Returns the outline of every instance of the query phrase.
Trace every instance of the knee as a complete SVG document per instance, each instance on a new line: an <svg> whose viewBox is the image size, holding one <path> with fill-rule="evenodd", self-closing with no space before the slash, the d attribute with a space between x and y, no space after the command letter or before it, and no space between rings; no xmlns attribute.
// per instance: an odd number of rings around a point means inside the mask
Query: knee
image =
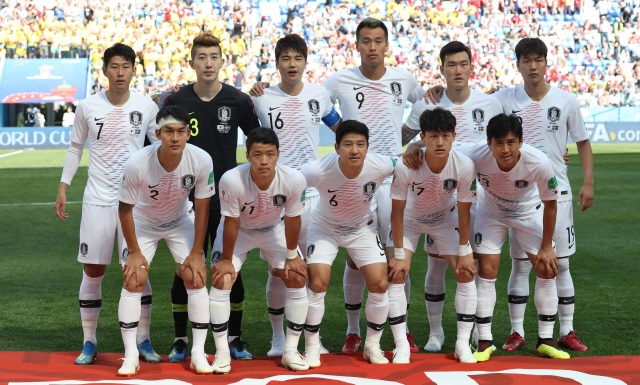
<svg viewBox="0 0 640 385"><path fill-rule="evenodd" d="M142 293L144 290L146 282L148 277L146 270L142 270L137 277L136 274L130 276L129 280L124 282L123 287L128 291L134 293Z"/></svg>
<svg viewBox="0 0 640 385"><path fill-rule="evenodd" d="M226 274L215 282L212 282L212 286L220 290L230 290L233 285L232 279L230 274Z"/></svg>
<svg viewBox="0 0 640 385"><path fill-rule="evenodd" d="M558 268L557 273L558 271L558 276L565 275L569 275L569 259L570 258L567 257L563 258L558 258L557 260Z"/></svg>
<svg viewBox="0 0 640 385"><path fill-rule="evenodd" d="M384 279L374 283L373 284L369 284L368 287L369 292L376 293L384 293L387 291L388 285L388 280Z"/></svg>
<svg viewBox="0 0 640 385"><path fill-rule="evenodd" d="M309 282L309 286L308 287L312 292L317 293L321 293L326 292L328 288L328 284L319 280L315 280L311 279Z"/></svg>
<svg viewBox="0 0 640 385"><path fill-rule="evenodd" d="M290 288L301 288L305 286L306 280L303 276L294 272L290 272L289 274L289 278L285 281L286 286Z"/></svg>
<svg viewBox="0 0 640 385"><path fill-rule="evenodd" d="M106 265L90 264L84 264L84 272L88 277L92 278L96 278L100 277L104 275L106 270Z"/></svg>
<svg viewBox="0 0 640 385"><path fill-rule="evenodd" d="M460 270L460 274L456 274L456 281L460 283L466 283L470 282L474 280L474 275L469 272L466 270Z"/></svg>

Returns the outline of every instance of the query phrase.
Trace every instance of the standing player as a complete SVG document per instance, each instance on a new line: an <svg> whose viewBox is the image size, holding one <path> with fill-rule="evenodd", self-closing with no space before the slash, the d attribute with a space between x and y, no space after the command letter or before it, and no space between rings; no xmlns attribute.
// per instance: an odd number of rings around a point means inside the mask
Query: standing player
<svg viewBox="0 0 640 385"><path fill-rule="evenodd" d="M207 32L194 37L190 65L195 70L197 81L184 87L166 98L165 105L179 105L189 111L191 136L188 142L204 150L213 158L216 187L223 174L237 165L236 158L238 127L246 134L259 125L252 103L248 96L238 91L235 87L223 84L217 78L223 63L220 39ZM187 294L180 276L176 272L172 289L173 312L175 327L175 340L169 355L169 362L183 362L187 355ZM240 340L244 289L241 276L239 274L231 294L232 309L229 336L232 358L247 360L253 357L246 349L246 344ZM221 218L219 197L213 197L210 201L210 211L205 250L207 250L209 239L214 243L216 235L216 230Z"/></svg>
<svg viewBox="0 0 640 385"><path fill-rule="evenodd" d="M155 136L157 107L152 100L129 90L135 64L136 55L132 48L124 44L116 43L104 52L102 71L109 81L109 89L91 96L80 102L77 109L70 139L71 143L65 162L55 205L56 215L63 220L69 216L64 212L66 204L66 192L80 164L84 144L88 139L90 153L89 176L84 195L80 231L80 242L78 261L84 264L82 281L79 293L80 312L84 334L84 347L74 363L82 365L93 363L97 356L96 330L102 302L101 285L107 265L111 263L115 235L119 244L118 255L123 255L128 252L123 238L117 211L118 200L117 195L125 162L131 154L143 147L145 135L153 142L157 141ZM161 357L155 353L150 343L149 332L152 298L151 287L147 279L141 299L142 309L137 338L139 356L148 362L161 362Z"/></svg>
<svg viewBox="0 0 640 385"><path fill-rule="evenodd" d="M297 347L307 313L308 303L306 285L307 267L297 251L297 245L304 206L305 179L299 171L277 164L279 153L279 141L273 130L266 128L257 128L247 136L247 163L225 173L220 181L222 221L219 225L211 259L212 265L212 286L210 294L210 316L216 348L216 354L213 369L215 373L228 373L231 368L227 330L230 320L230 289L250 250L260 248L263 258L269 263L270 273L284 281L286 288L285 312L287 319L287 332L282 359L283 366L295 370L308 370L308 365L298 352Z"/></svg>
<svg viewBox="0 0 640 385"><path fill-rule="evenodd" d="M371 211L372 202L376 191L385 179L393 174L395 160L375 153L367 155L369 131L365 124L352 120L346 120L339 125L336 132L336 153L303 165L302 172L306 178L308 186L318 188L320 200L309 221L307 261L309 272L309 309L305 324L305 359L311 368L320 367L319 329L324 313L324 300L330 279L331 267L340 246L346 248L367 283L369 293L365 310L368 327L364 350L364 358L375 364L385 364L389 362L384 356L379 344L385 321L389 313L389 302L386 258ZM396 341L398 347L394 353L394 363L409 363L410 353L403 329L404 343Z"/></svg>
<svg viewBox="0 0 640 385"><path fill-rule="evenodd" d="M192 324L193 344L190 368L198 374L209 374L213 371L206 358L204 348L209 322L206 267L203 258L203 245L206 232L210 197L215 194L214 173L211 157L204 151L187 143L190 135L188 114L183 108L176 106L163 107L156 117L158 128L156 134L160 142L138 151L126 162L118 196L119 206L118 210L123 234L127 242L129 254L123 254L121 259L124 282L119 305L118 314L125 350L124 362L118 372L119 376L133 376L139 371L139 365L135 342L135 336L140 316L141 283L147 279L150 264L155 254L159 240L164 239L177 264L177 270L185 283L188 294L188 313ZM195 198L193 210L188 198L193 189Z"/></svg>
<svg viewBox="0 0 640 385"><path fill-rule="evenodd" d="M441 62L440 70L446 81L447 86L438 105L428 104L426 98L422 99L415 104L405 124L406 128L416 132L420 131L420 118L424 111L439 107L449 110L455 117L455 138L454 147L466 143L486 143L486 125L491 118L503 112L500 102L493 97L471 89L469 85L469 80L473 70L472 57L470 49L459 41L453 41L442 47L439 54ZM445 275L448 263L445 259L431 254L428 257L428 268L425 280L425 299L430 328L429 340L423 349L427 351L440 351L445 339L442 323L442 314L444 306L445 292ZM425 144L421 142L417 142L410 145L402 160L410 167L415 168L422 163L422 151L411 151L417 147ZM475 219L475 205L471 207L471 227L470 234L473 234L473 223Z"/></svg>
<svg viewBox="0 0 640 385"><path fill-rule="evenodd" d="M308 50L306 42L299 35L291 34L278 39L275 49L276 67L280 73L281 82L263 90L264 97L251 97L262 126L272 128L277 135L280 143L280 155L278 163L298 170L305 163L318 159L319 135L319 126L321 121L334 131L340 122L340 117L335 110L327 91L323 86L301 82L307 62ZM272 346L267 356L278 356L283 354L284 340L283 320L286 289L282 280L269 273L266 290L267 304L273 332ZM307 248L307 226L310 213L316 205L319 196L316 188L307 188L305 195L305 205L298 244L304 258ZM326 349L320 348L326 353Z"/></svg>
<svg viewBox="0 0 640 385"><path fill-rule="evenodd" d="M474 161L477 172L477 181L484 187L484 192L478 202L475 224L474 251L478 254L479 264L477 287L477 307L475 320L479 336L478 348L474 355L478 361L487 361L493 353L494 349L491 331L492 316L496 301L495 286L498 271L501 249L510 228L536 270L535 301L538 312L538 340L536 352L545 357L567 359L570 355L558 349L553 340L553 330L558 306L555 279L557 272L557 260L552 241L556 218L558 184L549 159L540 151L523 143L521 118L513 115L500 114L490 120L487 129L487 144L463 145L459 149Z"/></svg>
<svg viewBox="0 0 640 385"><path fill-rule="evenodd" d="M392 205L391 226L388 234L387 251L388 259L394 254L396 261L406 258L406 262L390 263L392 282L389 290L390 302L390 324L393 319L393 306L404 307L404 295L394 301L391 294L397 282L402 282L403 266L408 271L421 234L426 234L426 249L431 257L444 259L456 273L457 286L455 303L458 320L458 337L455 346L455 356L463 363L476 363L469 345L469 340L477 304L476 286L474 281L475 267L469 241L471 203L475 200L475 174L473 162L467 157L451 149L456 137L456 119L450 111L440 108L424 110L420 117L421 141L427 146L418 169L414 170L401 163L396 168L391 190Z"/></svg>

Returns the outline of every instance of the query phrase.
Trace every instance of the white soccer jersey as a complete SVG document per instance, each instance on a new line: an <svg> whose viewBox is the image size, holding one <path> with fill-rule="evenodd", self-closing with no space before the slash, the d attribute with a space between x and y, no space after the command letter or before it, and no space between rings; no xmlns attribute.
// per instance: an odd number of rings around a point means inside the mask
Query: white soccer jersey
<svg viewBox="0 0 640 385"><path fill-rule="evenodd" d="M341 171L339 165L339 155L334 153L326 156L319 160L305 164L301 170L305 177L308 186L317 188L321 199L311 214L310 223L316 223L340 235L347 235L352 234L373 221L373 215L370 208L372 198L384 179L390 177L393 173L396 161L390 157L368 153L364 162L364 166L358 177L354 179L348 179Z"/></svg>
<svg viewBox="0 0 640 385"><path fill-rule="evenodd" d="M575 143L589 139L579 107L575 97L571 94L552 85L549 91L541 101L534 101L529 98L522 84L515 87L506 88L494 94L497 99L502 103L505 113L510 114L516 114L523 119L523 136L524 142L538 149L547 155L551 162L553 169L558 180L559 190L558 201L567 201L572 199L572 193L567 174L567 167L563 158L566 148L569 133Z"/></svg>
<svg viewBox="0 0 640 385"><path fill-rule="evenodd" d="M251 163L246 163L226 172L222 177L219 184L221 209L221 215L226 216L240 218L241 222L240 228L247 230L257 230L270 229L280 223L283 213L283 208L285 216L293 217L301 215L304 211L304 193L306 186L305 178L299 171L283 165L276 165L276 175L268 189L264 191L260 190L251 178L250 169Z"/></svg>
<svg viewBox="0 0 640 385"><path fill-rule="evenodd" d="M131 155L143 147L145 134L152 143L159 142L154 133L157 127L155 119L159 108L151 99L131 91L128 101L122 107L115 107L108 100L105 92L100 92L81 101L77 108L70 138L71 142L83 144L89 139L89 176L84 193L83 202L96 205L109 206L118 204L118 190L122 176L124 164Z"/></svg>
<svg viewBox="0 0 640 385"><path fill-rule="evenodd" d="M520 152L521 156L514 168L507 172L501 171L487 144L463 144L458 150L474 161L477 174L477 183L483 187L484 191L477 203L477 209L499 218L515 218L524 219L536 216L538 211L541 207L541 200L557 200L557 181L549 160L542 152L526 144L521 147Z"/></svg>
<svg viewBox="0 0 640 385"><path fill-rule="evenodd" d="M304 88L298 96L291 96L282 91L276 84L264 90L264 95L260 97L251 96L262 127L270 127L276 132L280 145L280 154L279 163L298 170L304 163L318 159L317 155L319 144L319 127L321 120L333 112L333 104L329 96L327 89L319 85L304 83Z"/></svg>
<svg viewBox="0 0 640 385"><path fill-rule="evenodd" d="M476 197L475 174L475 169L473 161L461 153L451 150L445 168L438 174L433 173L424 161L418 170L414 170L406 166L403 162L399 161L394 173L394 177L391 189L391 199L407 201L405 212L405 221L421 223L431 226L436 226L448 220L455 215L456 197L455 191L458 191L457 201L464 202L474 202Z"/></svg>
<svg viewBox="0 0 640 385"><path fill-rule="evenodd" d="M431 110L437 107L440 107L450 111L456 117L456 138L454 144L456 147L461 144L466 143L475 143L486 142L486 128L488 123L491 118L503 112L503 108L499 101L495 98L475 90L471 89L470 96L463 104L459 105L455 104L447 97L446 92L442 95L440 103L436 105L432 104L427 104L426 99L422 99L414 105L408 118L405 124L412 130L420 130L419 119L422 113L427 109Z"/></svg>
<svg viewBox="0 0 640 385"><path fill-rule="evenodd" d="M334 72L322 84L329 92L332 102L339 101L341 114L344 120L357 120L367 125L370 131L369 143L370 141L369 153L391 156L402 153L402 145L401 141L404 111L407 100L415 104L424 92L415 78L405 69L386 67L386 72L380 80L373 81L366 78L360 71L359 66Z"/></svg>
<svg viewBox="0 0 640 385"><path fill-rule="evenodd" d="M135 204L133 216L141 224L152 229L163 231L177 227L182 219L188 215L191 205L188 199L190 191L195 188L194 195L196 199L203 199L211 197L215 194L213 163L210 156L205 151L187 143L181 161L175 170L168 172L161 165L158 158L158 150L162 144L158 143L146 147L132 155L125 164L123 176L118 195L119 200L128 204Z"/></svg>

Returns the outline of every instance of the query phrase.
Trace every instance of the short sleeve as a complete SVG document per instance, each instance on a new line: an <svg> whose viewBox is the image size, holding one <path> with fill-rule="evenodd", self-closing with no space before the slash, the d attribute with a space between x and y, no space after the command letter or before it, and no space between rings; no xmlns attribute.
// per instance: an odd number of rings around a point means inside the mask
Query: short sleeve
<svg viewBox="0 0 640 385"><path fill-rule="evenodd" d="M406 76L408 88L408 93L407 100L414 104L418 102L420 98L425 92L420 85L414 76L410 72L406 71Z"/></svg>
<svg viewBox="0 0 640 385"><path fill-rule="evenodd" d="M198 160L199 166L199 171L196 179L196 183L194 195L196 199L205 199L215 195L215 186L213 164L211 157L203 151Z"/></svg>
<svg viewBox="0 0 640 385"><path fill-rule="evenodd" d="M221 209L221 215L236 218L240 217L240 199L232 177L235 173L226 172L222 177L219 183L219 187L220 193L219 197Z"/></svg>
<svg viewBox="0 0 640 385"><path fill-rule="evenodd" d="M157 137L155 132L158 128L158 126L156 122L156 117L159 110L157 106L154 103L151 109L150 107L150 113L152 114L151 118L147 127L146 134L151 144L156 143L160 141Z"/></svg>
<svg viewBox="0 0 640 385"><path fill-rule="evenodd" d="M567 127L570 135L573 141L577 143L589 139L589 135L586 129L582 115L578 104L575 98L572 95L568 104L569 108L567 120Z"/></svg>
<svg viewBox="0 0 640 385"><path fill-rule="evenodd" d="M414 104L412 108L409 116L405 124L408 128L415 131L420 130L420 125L419 120L422 113L427 109L427 105L425 100L420 100Z"/></svg>
<svg viewBox="0 0 640 385"><path fill-rule="evenodd" d="M318 170L318 160L306 163L301 167L300 171L306 179L306 185L309 187L317 187L320 182L320 176Z"/></svg>
<svg viewBox="0 0 640 385"><path fill-rule="evenodd" d="M508 88L504 88L490 95L494 97L499 101L502 106L504 112L505 99L508 98L508 94L509 90Z"/></svg>
<svg viewBox="0 0 640 385"><path fill-rule="evenodd" d="M86 119L84 115L84 107L82 103L80 103L77 108L75 114L70 140L71 142L83 145L86 141L88 136L89 127Z"/></svg>
<svg viewBox="0 0 640 385"><path fill-rule="evenodd" d="M322 85L328 91L331 102L334 103L336 102L340 89L341 84L339 80L340 76L340 72L335 72L323 81Z"/></svg>
<svg viewBox="0 0 640 385"><path fill-rule="evenodd" d="M292 179L287 183L291 186L293 186L290 191L290 196L286 203L285 210L285 215L289 217L293 217L301 215L304 213L304 196L306 189L306 184L305 177L301 173L296 171L296 172L289 176Z"/></svg>
<svg viewBox="0 0 640 385"><path fill-rule="evenodd" d="M118 193L118 200L127 204L135 205L137 202L139 191L139 177L137 163L139 160L137 156L132 156L125 162L123 174Z"/></svg>
<svg viewBox="0 0 640 385"><path fill-rule="evenodd" d="M393 180L391 186L391 200L407 200L409 186L413 181L409 174L411 171L403 163L402 159L400 159L399 163L395 169L394 174Z"/></svg>

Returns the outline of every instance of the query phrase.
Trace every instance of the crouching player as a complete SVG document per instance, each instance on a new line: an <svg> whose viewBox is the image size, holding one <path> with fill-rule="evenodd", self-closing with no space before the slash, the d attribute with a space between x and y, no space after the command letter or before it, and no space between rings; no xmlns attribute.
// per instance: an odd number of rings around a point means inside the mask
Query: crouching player
<svg viewBox="0 0 640 385"><path fill-rule="evenodd" d="M369 131L366 125L354 120L346 120L339 125L336 131L336 154L331 154L302 166L301 171L306 178L308 187L316 187L321 197L309 220L307 259L309 274L309 309L305 324L305 358L310 368L321 366L320 357L319 328L325 311L324 300L330 279L331 267L340 246L344 247L363 275L369 291L365 312L368 326L364 352L364 358L375 364L385 364L389 362L381 350L380 343L383 327L389 312L389 298L387 294L387 263L371 210L371 201L382 182L393 174L395 161L388 157L375 154L367 154ZM394 357L394 363L409 363L409 354ZM406 343L406 335L403 328L403 336Z"/></svg>
<svg viewBox="0 0 640 385"><path fill-rule="evenodd" d="M391 325L401 314L394 314L394 309L405 310L404 278L408 271L421 234L426 234L425 248L431 258L444 258L456 275L457 285L455 300L458 332L454 355L464 363L477 363L468 345L477 305L477 295L474 277L476 270L469 241L471 203L475 200L475 170L473 162L465 155L451 150L455 137L456 119L450 111L440 108L422 112L419 122L421 131L420 137L426 146L419 169L414 170L400 162L396 168L391 189L392 207L390 231L387 243L387 254L390 270L389 274L390 284L389 292L390 308L389 316ZM456 209L456 190L457 194L457 214Z"/></svg>
<svg viewBox="0 0 640 385"><path fill-rule="evenodd" d="M536 272L535 297L534 301L538 312L538 340L536 352L542 356L567 359L570 355L558 349L552 338L558 303L555 281L558 265L552 242L555 226L557 206L557 181L548 157L538 150L523 143L522 122L519 116L500 114L490 120L487 127L487 144L463 145L459 149L474 161L477 172L477 181L485 189L478 200L475 224L474 249L479 258L478 303L475 317L479 336L478 351L473 353L478 361L488 361L494 350L491 331L492 316L496 301L495 284L498 272L501 249L509 229L530 260Z"/></svg>
<svg viewBox="0 0 640 385"><path fill-rule="evenodd" d="M210 313L216 352L213 368L215 373L228 373L232 367L227 335L230 312L230 292L232 285L250 250L259 248L264 259L269 263L270 273L284 281L286 288L285 313L287 324L282 365L293 370L308 370L308 366L297 350L299 339L307 314L308 302L306 285L307 267L297 251L297 246L304 204L305 178L299 171L277 163L279 156L279 141L275 132L267 128L256 128L249 133L246 141L248 162L224 173L219 183L222 220L218 227L216 239L212 251L212 287L210 293Z"/></svg>
<svg viewBox="0 0 640 385"><path fill-rule="evenodd" d="M203 257L203 245L208 218L209 199L215 192L213 166L210 156L204 151L187 143L190 136L188 112L177 106L168 106L159 111L156 118L159 128L155 131L160 143L146 147L132 155L125 164L123 177L118 195L119 203L119 216L129 253L122 256L124 283L119 304L118 314L125 350L124 362L118 372L119 376L133 376L139 369L138 351L136 344L136 332L141 312L140 298L148 275L149 266L155 254L159 240L164 239L177 264L177 272L184 280L188 295L188 314L192 324L193 344L190 368L198 374L210 374L212 370L205 356L204 349L209 320L207 291L206 287L207 273ZM195 189L195 215L188 200L189 192Z"/></svg>

